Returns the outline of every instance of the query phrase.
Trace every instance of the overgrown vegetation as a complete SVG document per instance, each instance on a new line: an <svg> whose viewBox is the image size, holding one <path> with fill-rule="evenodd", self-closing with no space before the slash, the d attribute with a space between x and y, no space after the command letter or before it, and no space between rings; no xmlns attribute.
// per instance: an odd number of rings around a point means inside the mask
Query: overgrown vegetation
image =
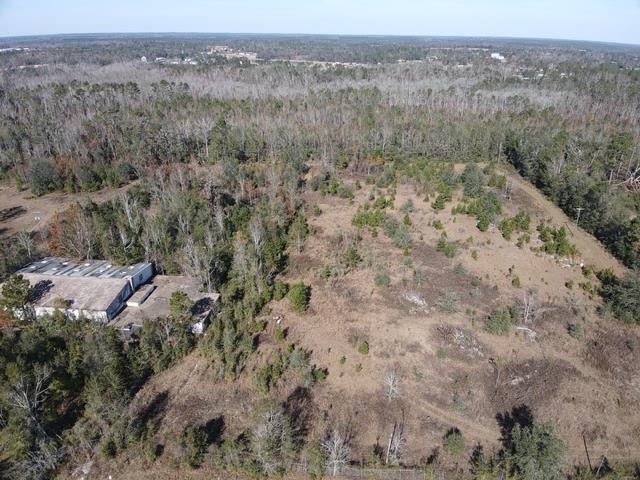
<svg viewBox="0 0 640 480"><path fill-rule="evenodd" d="M486 331L495 335L507 335L511 330L518 320L519 313L517 307L514 306L493 311L487 318L485 324Z"/></svg>
<svg viewBox="0 0 640 480"><path fill-rule="evenodd" d="M293 309L298 312L305 312L308 308L310 299L311 291L310 287L301 282L291 285L290 291L289 289L288 297L291 302Z"/></svg>
<svg viewBox="0 0 640 480"><path fill-rule="evenodd" d="M442 253L447 257L451 258L455 257L458 250L457 244L455 242L451 242L447 240L447 236L444 232L441 236L436 245L436 250Z"/></svg>
<svg viewBox="0 0 640 480"><path fill-rule="evenodd" d="M599 272L598 276L602 283L601 293L607 305L616 317L627 323L640 324L640 271L634 270L626 273L622 278L616 277L613 273L606 271Z"/></svg>
<svg viewBox="0 0 640 480"><path fill-rule="evenodd" d="M289 285L279 279L299 274L287 257L303 253L314 222L365 194L351 225L376 237L380 231L406 260L400 273L353 239L342 240L332 257L315 267L329 289L348 272L366 266L374 269L375 294L390 295L399 286L429 289L430 266L408 256L418 249L422 201L441 236L435 248L450 259L469 245L448 240L459 214L473 216L480 231L498 230L521 248L531 240L531 217L524 209L505 217L513 195L504 160L558 204L577 225L537 225L543 252L562 257L578 257L568 229L585 228L633 270L619 278L608 272L599 272L604 309L628 324L640 324L640 204L637 52L622 47L561 44L552 48L493 39L491 44L515 53L507 64L488 63L486 52L473 41L457 40L453 49L446 40L221 36L235 48L252 48L262 59L327 60L323 67L285 61L250 63L205 52L219 37L196 38L52 39L26 51L4 52L0 90L0 180L34 196L104 192L100 203L83 196L35 233L0 229L0 277L4 282L0 304L0 477L10 479L63 477L75 459L112 460L130 448L152 462L163 453L155 436L158 418L130 413L131 400L151 377L169 369L197 349L200 365L213 372L220 388L245 384L259 402L252 418L224 432L219 423L182 425L167 438L179 453L174 465L187 469L209 466L255 478L280 476L304 460L313 479L362 459L349 449L360 440L330 424L337 406L316 405L311 389L330 374L312 363L312 352L290 341L298 332L267 321L284 303L300 314L309 310L312 286L301 282ZM172 294L168 315L148 320L126 342L115 328L65 318L68 300L58 298L55 314L34 321L31 286L13 273L25 263L46 254L82 259L103 258L117 265L149 260L159 274L188 274L206 291L221 292L220 311L201 340L191 333L194 303L183 291ZM471 456L471 474L477 478L565 479L565 446L551 426L515 412L501 421L503 447L493 455L474 449L461 430L453 429L442 440L442 449L463 476L462 462ZM384 343L375 343L371 356L368 332L359 332L352 344L355 361L340 368L362 376L389 356ZM522 313L517 307L493 310L483 323L487 333L507 336ZM466 308L467 296L436 284L434 305L444 315ZM402 427L395 424L396 444L389 445L389 464L404 464ZM586 334L580 319L562 325L577 340ZM419 200L393 208L408 183ZM586 268L582 291L595 296L599 287ZM25 214L19 207L3 206L0 223ZM314 408L321 412L325 424L300 425ZM142 56L178 58L176 65L139 61ZM479 241L471 252L475 268L486 259ZM442 366L456 358L441 347L436 352ZM458 395L453 406L460 415L468 405ZM456 283L464 280L465 268L455 265ZM523 78L542 69L546 73L535 82ZM521 287L520 277L510 272L512 286ZM188 54L198 59L198 66L184 64ZM307 194L324 207L306 204ZM440 466L436 452L428 468ZM363 65L331 64L336 61L367 63Z"/></svg>
<svg viewBox="0 0 640 480"><path fill-rule="evenodd" d="M519 210L517 214L513 217L504 218L499 224L499 228L503 236L507 240L511 240L513 233L523 234L522 239L528 243L531 221L530 215L525 210Z"/></svg>
<svg viewBox="0 0 640 480"><path fill-rule="evenodd" d="M495 192L489 191L484 191L467 203L461 204L454 209L454 213L464 213L475 217L477 221L477 226L480 231L487 231L489 227L498 217L502 212L502 203L499 196Z"/></svg>
<svg viewBox="0 0 640 480"><path fill-rule="evenodd" d="M102 450L106 456L115 456L119 450L142 439L146 427L123 415L123 410L133 395L150 374L160 372L185 355L193 348L194 342L181 320L172 317L159 322L149 323L140 331L138 344L125 345L116 330L88 321L68 321L62 313L24 326L19 330L3 331L0 337L0 377L3 395L0 404L3 414L0 432L0 441L4 446L2 460L4 473L9 478L41 478L50 476L67 459L86 455L102 441ZM155 334L161 327L164 333L162 340Z"/></svg>
<svg viewBox="0 0 640 480"><path fill-rule="evenodd" d="M543 251L550 254L562 257L574 257L579 255L577 248L569 242L567 232L564 226L557 228L549 226L543 221L537 227L540 239L543 243Z"/></svg>

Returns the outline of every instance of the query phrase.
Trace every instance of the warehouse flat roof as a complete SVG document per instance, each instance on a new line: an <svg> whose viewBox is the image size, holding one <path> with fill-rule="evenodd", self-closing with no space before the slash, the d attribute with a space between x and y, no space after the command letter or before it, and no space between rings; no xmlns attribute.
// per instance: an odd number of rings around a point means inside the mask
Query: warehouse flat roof
<svg viewBox="0 0 640 480"><path fill-rule="evenodd" d="M93 311L101 311L106 310L127 283L128 279L120 278L106 278L92 277L82 278L67 276L53 276L46 274L24 272L23 275L38 292L34 304L40 307L55 307L56 299L71 301L70 309Z"/></svg>
<svg viewBox="0 0 640 480"><path fill-rule="evenodd" d="M151 320L168 315L170 312L170 305L169 301L172 293L179 290L185 292L193 302L198 302L204 299L210 299L214 304L220 298L220 294L216 292L210 292L208 293L199 291L199 283L196 279L186 276L172 276L156 275L150 285L155 287L153 291L145 302L138 307L130 308L129 306L110 323L117 328L122 328L132 324L142 325L145 318Z"/></svg>
<svg viewBox="0 0 640 480"><path fill-rule="evenodd" d="M149 267L150 263L139 263L129 266L116 266L105 260L88 260L80 262L75 262L67 259L56 257L47 257L29 264L17 272L21 274L34 274L57 277L75 277L109 279L121 279L134 276Z"/></svg>

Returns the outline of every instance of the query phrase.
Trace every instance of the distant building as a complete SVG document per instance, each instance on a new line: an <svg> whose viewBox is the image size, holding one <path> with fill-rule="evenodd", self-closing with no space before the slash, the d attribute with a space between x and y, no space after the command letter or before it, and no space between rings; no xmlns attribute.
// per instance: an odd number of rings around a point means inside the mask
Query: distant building
<svg viewBox="0 0 640 480"><path fill-rule="evenodd" d="M147 59L146 56L142 56L141 58L141 62L143 63L147 63Z"/></svg>
<svg viewBox="0 0 640 480"><path fill-rule="evenodd" d="M505 61L505 57L499 53L495 52L490 54L491 58L503 62Z"/></svg>
<svg viewBox="0 0 640 480"><path fill-rule="evenodd" d="M127 301L141 285L150 280L154 276L153 266L149 263L139 263L129 266L116 266L104 260L89 260L80 262L54 257L48 257L32 263L17 272L30 282L35 291L33 305L36 316L53 313L57 309L62 310L74 318L82 316L99 321L107 322L114 318L125 306Z"/></svg>

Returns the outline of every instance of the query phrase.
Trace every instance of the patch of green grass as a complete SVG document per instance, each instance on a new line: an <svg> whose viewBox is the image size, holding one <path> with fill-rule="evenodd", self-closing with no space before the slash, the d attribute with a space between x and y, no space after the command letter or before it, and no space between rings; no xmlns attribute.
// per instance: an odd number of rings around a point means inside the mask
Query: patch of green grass
<svg viewBox="0 0 640 480"><path fill-rule="evenodd" d="M273 299L277 301L278 301L284 298L287 294L289 289L289 285L287 283L280 281L276 281L273 288Z"/></svg>
<svg viewBox="0 0 640 480"><path fill-rule="evenodd" d="M440 297L438 301L437 300L437 305L441 312L446 313L456 313L457 311L458 298L456 292L444 292Z"/></svg>
<svg viewBox="0 0 640 480"><path fill-rule="evenodd" d="M275 328L274 336L275 340L281 342L285 340L287 336L287 330L284 328L279 326Z"/></svg>
<svg viewBox="0 0 640 480"><path fill-rule="evenodd" d="M466 409L466 404L464 400L460 394L456 393L453 396L453 400L452 405L454 410L459 413L463 413Z"/></svg>
<svg viewBox="0 0 640 480"><path fill-rule="evenodd" d="M457 246L455 243L447 241L447 238L445 234L443 234L438 241L436 245L436 250L444 254L447 258L452 258L456 255L457 251Z"/></svg>
<svg viewBox="0 0 640 480"><path fill-rule="evenodd" d="M408 199L400 208L400 212L407 214L408 213L413 213L415 210L414 204L412 200Z"/></svg>
<svg viewBox="0 0 640 480"><path fill-rule="evenodd" d="M464 438L461 432L457 429L451 429L445 436L443 443L443 450L448 454L455 457L459 457L464 453L466 446Z"/></svg>
<svg viewBox="0 0 640 480"><path fill-rule="evenodd" d="M379 286L383 287L387 287L389 286L391 282L390 278L388 274L385 270L379 270L376 274L374 280L376 285Z"/></svg>
<svg viewBox="0 0 640 480"><path fill-rule="evenodd" d="M352 245L347 248L344 253L343 258L344 263L347 268L352 269L356 268L362 261L362 257L359 253L356 247Z"/></svg>
<svg viewBox="0 0 640 480"><path fill-rule="evenodd" d="M424 376L424 375L422 372L417 369L417 367L413 366L411 371L413 376L415 380L419 381L423 380Z"/></svg>
<svg viewBox="0 0 640 480"><path fill-rule="evenodd" d="M454 273L461 276L466 274L467 272L465 267L461 263L457 263L459 264L456 264L453 270Z"/></svg>
<svg viewBox="0 0 640 480"><path fill-rule="evenodd" d="M572 324L569 324L567 329L570 336L574 338L579 339L583 337L585 332L584 333L584 328L582 324L574 323L570 323Z"/></svg>
<svg viewBox="0 0 640 480"><path fill-rule="evenodd" d="M323 279L327 279L331 277L332 275L332 269L330 265L326 264L327 265L322 266L318 272L318 276Z"/></svg>
<svg viewBox="0 0 640 480"><path fill-rule="evenodd" d="M395 246L403 249L409 247L411 240L411 236L407 225L401 223L394 219L395 218L388 217L383 225L384 232L387 237L391 239Z"/></svg>

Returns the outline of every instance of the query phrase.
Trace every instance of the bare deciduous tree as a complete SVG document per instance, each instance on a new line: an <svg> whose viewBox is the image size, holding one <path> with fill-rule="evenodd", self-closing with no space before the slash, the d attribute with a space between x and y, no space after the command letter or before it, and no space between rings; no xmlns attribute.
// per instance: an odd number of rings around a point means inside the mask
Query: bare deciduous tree
<svg viewBox="0 0 640 480"><path fill-rule="evenodd" d="M322 444L326 460L326 465L330 468L332 476L337 476L344 465L346 465L349 459L349 449L346 440L337 429L332 432L330 437Z"/></svg>
<svg viewBox="0 0 640 480"><path fill-rule="evenodd" d="M252 448L256 456L256 459L266 473L270 474L283 467L285 462L290 460L293 450L294 452L292 431L289 419L281 408L272 406L267 408L259 414L256 425L253 430L252 441Z"/></svg>
<svg viewBox="0 0 640 480"><path fill-rule="evenodd" d="M129 233L126 228L122 225L117 225L118 238L125 252L130 250L134 246L135 240Z"/></svg>
<svg viewBox="0 0 640 480"><path fill-rule="evenodd" d="M125 192L123 192L119 195L119 199L121 204L128 224L131 230L135 232L139 231L141 225L142 219L138 202Z"/></svg>
<svg viewBox="0 0 640 480"><path fill-rule="evenodd" d="M266 473L270 473L274 472L277 466L274 461L275 454L274 449L275 439L279 434L283 426L283 416L281 411L269 409L260 415L258 423L253 432L253 447L258 462L264 469Z"/></svg>
<svg viewBox="0 0 640 480"><path fill-rule="evenodd" d="M201 136L204 148L204 158L205 160L209 159L209 138L211 131L212 120L209 118L201 118L195 121L196 129Z"/></svg>
<svg viewBox="0 0 640 480"><path fill-rule="evenodd" d="M214 208L214 220L220 231L221 235L225 235L225 218L224 211L222 207L218 205L217 204Z"/></svg>
<svg viewBox="0 0 640 480"><path fill-rule="evenodd" d="M9 403L18 409L23 410L36 427L42 436L47 436L39 420L39 412L41 407L48 396L50 387L49 382L51 371L46 367L34 367L33 376L21 375L15 383L11 387L8 397Z"/></svg>
<svg viewBox="0 0 640 480"><path fill-rule="evenodd" d="M183 248L184 266L184 270L192 276L198 279L204 288L210 293L214 287L212 279L212 265L216 258L215 245L215 240L212 233L209 231L205 237L205 245L200 246L196 244L191 236L188 237Z"/></svg>
<svg viewBox="0 0 640 480"><path fill-rule="evenodd" d="M522 315L524 324L529 324L534 320L537 306L536 307L536 302L535 291L529 290L524 294L523 303Z"/></svg>
<svg viewBox="0 0 640 480"><path fill-rule="evenodd" d="M390 437L385 460L385 464L396 465L401 463L406 453L406 438L404 432L404 423L395 423L392 433Z"/></svg>
<svg viewBox="0 0 640 480"><path fill-rule="evenodd" d="M35 243L32 235L30 232L22 231L17 234L16 239L18 244L27 254L29 260L31 260Z"/></svg>
<svg viewBox="0 0 640 480"><path fill-rule="evenodd" d="M397 371L393 369L387 372L384 379L384 392L385 398L389 401L393 400L400 397L401 393L400 384L400 380Z"/></svg>
<svg viewBox="0 0 640 480"><path fill-rule="evenodd" d="M163 218L157 215L147 215L145 223L145 228L140 239L141 245L143 246L145 254L145 259L148 261L154 262L157 269L162 271L161 261L162 257L163 243L167 243L167 238L165 234L165 227Z"/></svg>
<svg viewBox="0 0 640 480"><path fill-rule="evenodd" d="M259 264L261 264L262 250L263 241L264 233L264 228L260 217L254 216L249 223L249 229L256 256L258 258Z"/></svg>
<svg viewBox="0 0 640 480"><path fill-rule="evenodd" d="M89 259L93 258L94 248L95 234L93 222L89 215L86 214L79 205L72 205L67 212L64 220L57 216L54 222L59 226L59 233L58 242L59 246L64 252L78 258Z"/></svg>
<svg viewBox="0 0 640 480"><path fill-rule="evenodd" d="M56 469L65 456L65 449L57 446L55 442L51 439L40 439L37 444L37 448L31 451L27 452L27 458L18 465L19 478L47 478L50 473Z"/></svg>

